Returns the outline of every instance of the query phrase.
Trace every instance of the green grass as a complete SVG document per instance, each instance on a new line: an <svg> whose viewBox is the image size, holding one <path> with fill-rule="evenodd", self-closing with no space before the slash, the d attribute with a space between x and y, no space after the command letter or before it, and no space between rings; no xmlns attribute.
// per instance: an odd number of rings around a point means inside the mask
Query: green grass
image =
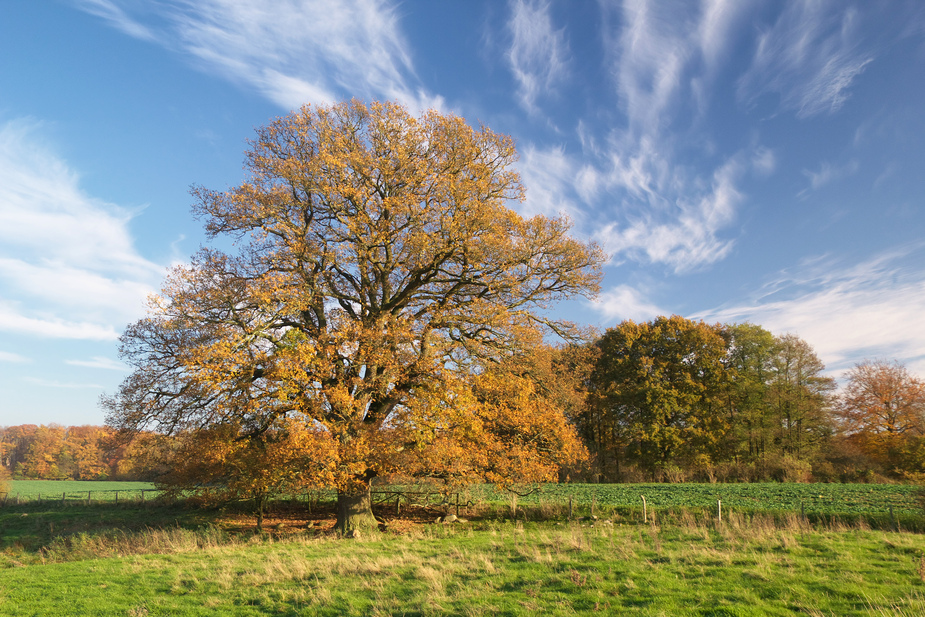
<svg viewBox="0 0 925 617"><path fill-rule="evenodd" d="M624 520L593 526L494 522L425 526L410 534L348 541L298 534L280 542L260 536L230 544L203 535L178 543L172 554L140 555L0 569L0 614L12 617L55 614L112 616L289 615L584 615L588 614L736 616L765 615L925 615L925 559L922 536L837 527L813 529L795 517L784 526L765 518L733 516L721 526L683 517L671 526L643 525Z"/></svg>
<svg viewBox="0 0 925 617"><path fill-rule="evenodd" d="M10 484L8 498L18 497L25 500L33 500L42 499L49 500L65 498L67 500L86 500L89 492L91 500L110 501L115 500L117 490L119 499L139 499L142 490L149 491L154 489L154 484L146 482L89 481L66 480L12 480ZM154 497L151 493L145 493L148 498Z"/></svg>
<svg viewBox="0 0 925 617"><path fill-rule="evenodd" d="M213 525L219 515L219 511L190 508L180 504L154 504L104 502L87 505L78 502L70 504L29 502L15 506L0 507L0 568L20 564L33 564L59 560L73 560L112 554L145 552L152 542L145 535L157 530L190 531Z"/></svg>

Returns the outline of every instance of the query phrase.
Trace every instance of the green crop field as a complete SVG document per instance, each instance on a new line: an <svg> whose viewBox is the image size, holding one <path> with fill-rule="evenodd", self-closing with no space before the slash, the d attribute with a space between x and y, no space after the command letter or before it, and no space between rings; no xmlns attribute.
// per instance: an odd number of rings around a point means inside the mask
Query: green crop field
<svg viewBox="0 0 925 617"><path fill-rule="evenodd" d="M921 513L920 497L921 487L910 485L848 484L783 484L777 483L743 484L549 484L519 489L518 503L522 505L551 504L567 504L570 498L576 507L588 508L592 503L601 508L641 508L643 495L650 510L689 508L715 508L719 500L725 510L777 512L796 512L810 514L885 514L892 510L896 513ZM466 499L476 502L506 503L513 493L495 490L492 486L482 485L470 489L464 493Z"/></svg>

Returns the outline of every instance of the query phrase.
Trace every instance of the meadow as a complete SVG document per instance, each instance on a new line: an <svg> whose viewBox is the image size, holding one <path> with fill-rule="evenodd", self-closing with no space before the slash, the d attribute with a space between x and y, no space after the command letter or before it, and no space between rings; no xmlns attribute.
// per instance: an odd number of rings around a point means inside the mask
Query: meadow
<svg viewBox="0 0 925 617"><path fill-rule="evenodd" d="M65 614L113 616L196 615L579 615L586 614L739 616L760 615L925 615L925 560L921 535L842 527L811 527L795 516L786 526L760 517L733 517L718 526L684 516L668 524L610 524L482 522L424 525L402 534L350 541L300 533L280 537L261 535L229 541L217 532L165 534L158 542L171 545L171 551L0 569L0 614L12 616Z"/></svg>
<svg viewBox="0 0 925 617"><path fill-rule="evenodd" d="M304 503L278 503L269 514L264 533L255 533L247 503L220 509L197 508L188 503L32 501L0 508L0 615L397 615L573 615L596 614L647 615L925 615L925 536L908 531L921 526L915 487L857 485L779 485L786 509L771 500L775 485L564 485L542 488L520 498L514 519L508 493L495 493L496 500L468 507L468 523L434 523L437 507L406 507L398 517L387 503L378 508L385 532L356 540L342 540L330 533L334 510L322 503L307 513ZM755 503L773 508L732 507L717 521L714 491L735 487L743 501L751 486ZM653 508L643 523L638 500L645 493L649 502L667 503L669 494L680 500L687 486L688 499L701 494L706 503ZM830 507L830 515L802 515L791 506L816 494L815 508ZM873 511L834 515L866 496ZM845 491L848 506L828 500L839 488ZM896 520L882 518L882 507L892 504ZM567 520L567 497L575 504L574 519ZM723 503L737 499L734 492L722 494ZM578 498L581 490L593 491L593 499Z"/></svg>

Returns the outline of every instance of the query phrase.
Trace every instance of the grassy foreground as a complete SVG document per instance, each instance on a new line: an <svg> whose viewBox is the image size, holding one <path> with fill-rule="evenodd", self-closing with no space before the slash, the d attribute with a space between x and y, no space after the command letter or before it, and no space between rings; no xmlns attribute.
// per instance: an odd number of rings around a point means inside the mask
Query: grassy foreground
<svg viewBox="0 0 925 617"><path fill-rule="evenodd" d="M764 517L733 516L721 524L682 514L670 524L515 522L486 521L451 525L418 525L405 533L358 540L342 540L300 532L276 539L263 534L232 542L212 531L166 534L157 542L170 545L168 554L147 554L0 569L0 615L31 615L172 616L199 615L570 615L589 614L652 615L925 615L925 542L920 535L844 527L811 528L798 516L783 523Z"/></svg>

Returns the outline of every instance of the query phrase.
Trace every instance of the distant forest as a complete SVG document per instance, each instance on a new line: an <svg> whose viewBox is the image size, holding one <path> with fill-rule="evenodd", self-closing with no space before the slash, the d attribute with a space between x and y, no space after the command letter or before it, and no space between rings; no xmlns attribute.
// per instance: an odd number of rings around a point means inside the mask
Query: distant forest
<svg viewBox="0 0 925 617"><path fill-rule="evenodd" d="M521 373L532 378L548 402L563 409L588 450L585 465L561 471L560 480L600 482L740 482L744 481L833 482L920 481L925 477L925 383L899 363L885 360L863 361L847 373L844 385L839 389L809 344L794 335L776 336L753 324L712 325L676 317L660 317L648 323L623 322L587 344L540 348L521 362ZM127 441L108 426L21 425L0 428L0 465L16 479L156 480L171 470L181 437L142 433Z"/></svg>

